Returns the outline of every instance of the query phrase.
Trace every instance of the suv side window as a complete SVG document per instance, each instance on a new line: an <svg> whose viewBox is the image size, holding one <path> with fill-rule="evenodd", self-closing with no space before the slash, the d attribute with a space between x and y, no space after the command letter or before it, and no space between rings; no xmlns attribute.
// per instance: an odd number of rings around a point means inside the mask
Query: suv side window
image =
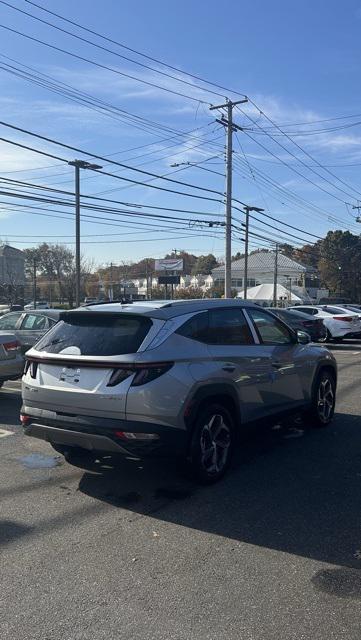
<svg viewBox="0 0 361 640"><path fill-rule="evenodd" d="M209 311L209 326L207 343L215 345L241 345L254 344L253 336L241 308L230 308L228 309L217 309Z"/></svg>
<svg viewBox="0 0 361 640"><path fill-rule="evenodd" d="M291 344L294 342L292 334L285 325L276 318L261 310L255 309L247 309L247 313L251 318L263 344L268 345L282 345Z"/></svg>
<svg viewBox="0 0 361 640"><path fill-rule="evenodd" d="M212 345L235 345L254 344L253 336L243 313L240 308L220 309L200 313L194 316L182 325L176 332L177 334Z"/></svg>
<svg viewBox="0 0 361 640"><path fill-rule="evenodd" d="M22 313L18 312L20 313L12 313L4 315L0 320L0 329L7 330L11 330L15 329L18 321Z"/></svg>
<svg viewBox="0 0 361 640"><path fill-rule="evenodd" d="M203 342L207 342L208 326L208 312L202 312L193 316L176 330L175 333L188 338L199 341Z"/></svg>

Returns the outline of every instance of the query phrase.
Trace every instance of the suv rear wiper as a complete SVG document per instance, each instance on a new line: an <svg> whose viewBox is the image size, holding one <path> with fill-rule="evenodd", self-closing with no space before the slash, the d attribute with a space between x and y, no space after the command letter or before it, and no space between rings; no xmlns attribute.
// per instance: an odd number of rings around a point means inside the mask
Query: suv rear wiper
<svg viewBox="0 0 361 640"><path fill-rule="evenodd" d="M51 341L42 346L41 348L44 349L49 346L50 346L61 343L62 342L66 341L66 339L61 339L57 338L59 339L54 339Z"/></svg>

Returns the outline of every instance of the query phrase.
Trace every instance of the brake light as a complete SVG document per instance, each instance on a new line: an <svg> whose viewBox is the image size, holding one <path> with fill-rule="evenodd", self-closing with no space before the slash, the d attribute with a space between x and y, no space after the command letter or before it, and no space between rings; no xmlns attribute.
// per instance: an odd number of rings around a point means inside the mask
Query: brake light
<svg viewBox="0 0 361 640"><path fill-rule="evenodd" d="M352 322L353 320L353 316L334 316L333 319L345 322Z"/></svg>
<svg viewBox="0 0 361 640"><path fill-rule="evenodd" d="M25 427L31 420L32 419L28 416L24 414L20 414L20 421Z"/></svg>
<svg viewBox="0 0 361 640"><path fill-rule="evenodd" d="M143 385L156 379L171 369L174 363L172 362L164 362L162 363L136 364L126 364L120 368L117 368L112 371L110 378L107 384L108 387L114 387L129 377L134 374L131 386L138 386Z"/></svg>
<svg viewBox="0 0 361 640"><path fill-rule="evenodd" d="M15 341L11 341L6 343L3 343L4 348L9 352L10 351L15 351L20 349L20 344L16 339Z"/></svg>

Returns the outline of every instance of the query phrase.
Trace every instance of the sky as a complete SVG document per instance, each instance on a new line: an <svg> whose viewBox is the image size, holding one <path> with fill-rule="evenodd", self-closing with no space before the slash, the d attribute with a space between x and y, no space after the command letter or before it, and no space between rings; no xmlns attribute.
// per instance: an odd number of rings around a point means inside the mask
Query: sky
<svg viewBox="0 0 361 640"><path fill-rule="evenodd" d="M60 242L74 249L74 170L66 161L80 158L97 163L114 176L81 170L82 218L82 254L95 264L119 263L149 257L158 258L175 249L199 254L212 253L222 259L224 249L225 127L216 121L223 112L208 107L247 96L249 101L233 109L234 122L240 127L233 135L233 253L244 249L241 203L263 208L264 212L251 215L251 248L273 247L276 239L300 246L325 235L330 228L358 232L355 206L361 203L361 87L359 82L361 9L359 1L307 0L299 3L282 0L231 0L224 8L214 0L181 3L159 0L130 2L105 0L101 3L78 0L35 0L38 7L24 0L0 1L1 48L0 61L0 121L80 149L74 151L0 124L1 137L16 143L0 142L0 206L0 239L21 249L43 242ZM109 38L111 42L40 10L41 6ZM95 43L97 47L38 21L31 15ZM57 156L59 160L15 146L21 144ZM67 192L61 193L35 189L34 184ZM85 198L93 195L111 202ZM219 85L208 84L184 72ZM8 180L27 182L21 186ZM49 203L49 197L63 202ZM94 210L94 205L110 210ZM46 46L30 38L51 44Z"/></svg>

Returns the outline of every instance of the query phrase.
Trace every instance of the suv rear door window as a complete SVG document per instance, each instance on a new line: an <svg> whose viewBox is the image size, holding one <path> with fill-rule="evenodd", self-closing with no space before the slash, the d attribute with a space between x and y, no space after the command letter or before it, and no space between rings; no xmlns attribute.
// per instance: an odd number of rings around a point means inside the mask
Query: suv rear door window
<svg viewBox="0 0 361 640"><path fill-rule="evenodd" d="M235 345L254 344L252 333L241 309L233 308L231 309L217 309L209 312L209 324L207 344L230 345Z"/></svg>
<svg viewBox="0 0 361 640"><path fill-rule="evenodd" d="M136 352L144 340L152 324L151 319L139 315L103 313L98 312L74 313L70 312L61 317L60 321L36 344L37 351L44 351L48 353L65 353L69 355L104 356L119 355Z"/></svg>

